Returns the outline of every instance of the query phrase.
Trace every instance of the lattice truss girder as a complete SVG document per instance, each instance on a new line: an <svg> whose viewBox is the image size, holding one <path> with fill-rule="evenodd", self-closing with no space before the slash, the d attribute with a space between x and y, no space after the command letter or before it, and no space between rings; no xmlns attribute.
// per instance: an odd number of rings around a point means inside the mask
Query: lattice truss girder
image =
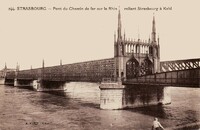
<svg viewBox="0 0 200 130"><path fill-rule="evenodd" d="M82 80L90 81L90 80L94 81L98 80L98 81L102 79L102 77L112 77L114 74L115 65L114 62L114 58L109 58L111 59L105 59L101 60L91 61L79 63L69 64L57 66L47 67L35 69L25 70L14 72L7 72L7 78L29 79L36 79L41 78L47 80L79 80L83 79Z"/></svg>
<svg viewBox="0 0 200 130"><path fill-rule="evenodd" d="M187 60L183 60L171 61L161 62L160 64L161 72L173 71L178 70L184 70L189 69L200 68L200 59L191 59Z"/></svg>

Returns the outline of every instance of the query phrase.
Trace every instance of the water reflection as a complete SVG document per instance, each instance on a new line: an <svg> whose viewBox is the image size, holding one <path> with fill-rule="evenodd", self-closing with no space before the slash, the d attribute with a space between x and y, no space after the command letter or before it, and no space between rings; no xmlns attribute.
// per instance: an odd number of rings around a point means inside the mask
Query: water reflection
<svg viewBox="0 0 200 130"><path fill-rule="evenodd" d="M132 107L137 107L146 106L154 104L154 105L159 103L159 100L160 102L162 98L163 100L164 93L163 95L164 89L164 87L158 86L146 86L148 85L143 86L137 85L139 86L134 86L128 85L130 86L126 86L124 97L124 103L127 107L131 108L130 107L134 108Z"/></svg>
<svg viewBox="0 0 200 130"><path fill-rule="evenodd" d="M168 112L168 115L167 112L164 106L160 105L148 105L150 106L138 107L133 108L129 109L125 109L132 112L135 112L147 115L154 117L165 118L169 118L171 116Z"/></svg>
<svg viewBox="0 0 200 130"><path fill-rule="evenodd" d="M34 100L32 101L36 103L36 105L41 105L39 106L43 108L43 110L47 111L51 110L49 111L56 111L62 109L77 109L79 108L75 107L74 108L73 101L65 92L59 91L49 91L47 92L43 92L39 93L39 98L40 96L39 100ZM50 108L52 109L49 109Z"/></svg>

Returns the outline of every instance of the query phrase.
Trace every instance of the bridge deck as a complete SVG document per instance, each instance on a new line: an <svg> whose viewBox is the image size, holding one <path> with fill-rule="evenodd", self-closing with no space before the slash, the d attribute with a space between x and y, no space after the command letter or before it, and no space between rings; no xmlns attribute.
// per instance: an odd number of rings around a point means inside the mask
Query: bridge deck
<svg viewBox="0 0 200 130"><path fill-rule="evenodd" d="M126 85L130 84L137 85L154 85L171 86L189 87L200 87L200 68L197 68L195 69L180 70L165 72L157 73L150 75L141 76L136 78L131 79L127 79L123 81L123 84Z"/></svg>
<svg viewBox="0 0 200 130"><path fill-rule="evenodd" d="M79 63L69 64L56 66L39 68L38 69L34 69L18 71L11 71L6 73L6 79L13 80L16 78L19 80L31 80L40 79L50 81L82 81L97 82L101 82L103 78L114 78L115 66L115 62L114 58L108 58L110 59L105 59L85 62ZM180 86L184 87L187 86L196 87L200 87L200 59L189 59L187 60L182 60L172 61L160 62L160 65L161 73L157 73L150 75L146 75L140 76L136 78L124 80L122 84L142 84L155 85Z"/></svg>

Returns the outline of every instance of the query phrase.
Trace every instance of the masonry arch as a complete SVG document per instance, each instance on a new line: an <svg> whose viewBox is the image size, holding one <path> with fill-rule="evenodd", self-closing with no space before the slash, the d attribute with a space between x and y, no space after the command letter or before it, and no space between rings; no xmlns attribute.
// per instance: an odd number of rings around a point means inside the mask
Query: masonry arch
<svg viewBox="0 0 200 130"><path fill-rule="evenodd" d="M127 54L129 49L129 44L125 44L125 49Z"/></svg>
<svg viewBox="0 0 200 130"><path fill-rule="evenodd" d="M133 56L131 59L126 62L126 78L129 79L137 77L139 74L139 63Z"/></svg>
<svg viewBox="0 0 200 130"><path fill-rule="evenodd" d="M127 53L129 53L130 49L130 45L131 44L127 43Z"/></svg>
<svg viewBox="0 0 200 130"><path fill-rule="evenodd" d="M137 45L133 44L133 53L136 53L136 46Z"/></svg>
<svg viewBox="0 0 200 130"><path fill-rule="evenodd" d="M136 44L136 53L139 54L140 52L140 45L138 44Z"/></svg>
<svg viewBox="0 0 200 130"><path fill-rule="evenodd" d="M143 60L141 64L141 68L140 69L141 75L146 75L154 73L153 72L153 65L152 61L148 58L147 58Z"/></svg>

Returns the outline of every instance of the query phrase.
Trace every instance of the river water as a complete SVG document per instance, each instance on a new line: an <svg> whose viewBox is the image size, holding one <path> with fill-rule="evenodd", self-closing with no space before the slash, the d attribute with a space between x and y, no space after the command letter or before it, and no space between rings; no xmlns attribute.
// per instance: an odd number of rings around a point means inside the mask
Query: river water
<svg viewBox="0 0 200 130"><path fill-rule="evenodd" d="M88 83L72 82L68 84L66 90L63 92L37 92L27 88L21 88L17 87L0 85L0 130L72 130L150 130L151 128L154 117L158 117L158 118L161 123L165 128L169 128L177 126L183 126L189 124L196 123L200 123L200 88L184 88L170 87L172 104L163 106L157 105L133 108L129 109L121 110L99 110L100 95L99 84L93 83ZM194 128L198 129L197 127Z"/></svg>

